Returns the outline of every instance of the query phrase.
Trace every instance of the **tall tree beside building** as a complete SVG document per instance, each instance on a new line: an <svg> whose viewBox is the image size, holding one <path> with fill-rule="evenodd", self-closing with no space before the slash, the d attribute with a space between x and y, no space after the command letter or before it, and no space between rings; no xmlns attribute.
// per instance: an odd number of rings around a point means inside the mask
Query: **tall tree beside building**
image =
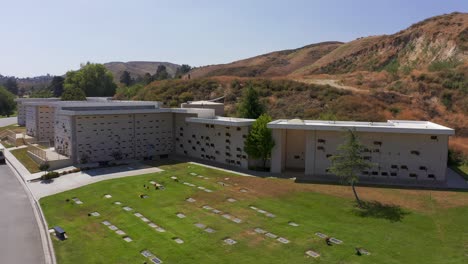
<svg viewBox="0 0 468 264"><path fill-rule="evenodd" d="M133 81L131 75L130 76L130 72L126 71L123 71L120 77L120 83L124 84L125 86L129 86L131 85Z"/></svg>
<svg viewBox="0 0 468 264"><path fill-rule="evenodd" d="M77 71L71 71L67 72L64 84L65 93L67 89L71 89L78 88L84 91L85 95L89 97L110 96L114 96L117 86L113 81L113 77L111 72L106 69L102 64L87 63L86 65L82 65L81 69Z"/></svg>
<svg viewBox="0 0 468 264"><path fill-rule="evenodd" d="M238 109L238 115L243 118L251 118L255 119L262 115L265 111L265 108L261 102L260 102L258 93L254 88L252 84L249 84L247 88L245 90Z"/></svg>
<svg viewBox="0 0 468 264"><path fill-rule="evenodd" d="M365 146L360 143L355 131L349 129L346 141L338 147L339 154L331 156L331 161L332 165L329 167L329 171L334 174L340 177L342 180L344 182L351 185L356 201L359 207L362 207L362 203L359 197L355 188L356 182L357 184L359 180L359 176L362 172L371 168L375 165L374 164L364 159L362 156Z"/></svg>
<svg viewBox="0 0 468 264"><path fill-rule="evenodd" d="M18 93L18 85L16 79L17 78L11 77L9 78L8 78L4 84L5 88L11 93L15 95L19 94Z"/></svg>
<svg viewBox="0 0 468 264"><path fill-rule="evenodd" d="M244 149L247 154L252 158L257 159L261 159L263 164L263 168L266 169L266 164L268 160L271 156L271 152L275 144L272 134L271 129L267 128L267 124L272 121L271 117L267 114L263 114L254 122L250 131L245 141L244 145L245 145Z"/></svg>
<svg viewBox="0 0 468 264"><path fill-rule="evenodd" d="M5 87L1 86L0 87L0 115L7 116L7 117L13 114L16 108L16 104L14 100L15 99L15 95L8 91Z"/></svg>
<svg viewBox="0 0 468 264"><path fill-rule="evenodd" d="M54 76L49 87L48 87L50 91L52 91L54 97L61 97L62 94L64 89L64 78L60 76Z"/></svg>

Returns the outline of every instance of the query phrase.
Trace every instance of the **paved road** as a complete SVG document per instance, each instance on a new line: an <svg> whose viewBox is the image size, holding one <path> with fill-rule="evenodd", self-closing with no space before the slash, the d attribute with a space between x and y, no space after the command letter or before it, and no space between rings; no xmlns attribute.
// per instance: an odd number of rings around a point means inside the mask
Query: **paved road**
<svg viewBox="0 0 468 264"><path fill-rule="evenodd" d="M17 122L17 117L11 117L7 118L0 118L0 127L8 126L9 125L16 124Z"/></svg>
<svg viewBox="0 0 468 264"><path fill-rule="evenodd" d="M18 181L16 177L7 165L0 164L0 258L0 263L31 264L29 263L40 264L45 263L39 230L29 199L22 186Z"/></svg>

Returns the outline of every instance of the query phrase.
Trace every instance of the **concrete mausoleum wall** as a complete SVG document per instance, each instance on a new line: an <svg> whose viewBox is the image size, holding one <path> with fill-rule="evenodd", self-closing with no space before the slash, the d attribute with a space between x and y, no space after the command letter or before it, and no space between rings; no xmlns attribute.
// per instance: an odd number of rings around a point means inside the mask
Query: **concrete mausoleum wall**
<svg viewBox="0 0 468 264"><path fill-rule="evenodd" d="M372 168L362 172L360 176L371 178L389 178L445 181L448 146L448 135L416 134L364 132L356 132L361 143L367 147L362 156L376 165ZM273 133L276 144L272 154L272 172L279 173L287 171L303 171L305 180L309 177L329 175L328 169L331 164L330 157L338 153L338 147L346 140L346 132L284 129L274 129Z"/></svg>
<svg viewBox="0 0 468 264"><path fill-rule="evenodd" d="M176 152L178 154L205 160L213 161L243 168L248 168L249 162L248 154L244 152L244 143L249 131L249 126L239 126L227 124L222 125L218 124L200 123L190 122L185 119L190 115L178 115L176 118L175 130Z"/></svg>

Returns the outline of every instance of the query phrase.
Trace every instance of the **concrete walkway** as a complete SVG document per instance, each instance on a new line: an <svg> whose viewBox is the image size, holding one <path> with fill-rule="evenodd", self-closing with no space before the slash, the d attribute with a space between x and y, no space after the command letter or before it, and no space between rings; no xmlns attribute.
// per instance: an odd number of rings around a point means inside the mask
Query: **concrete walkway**
<svg viewBox="0 0 468 264"><path fill-rule="evenodd" d="M11 117L7 118L0 118L0 127L8 126L14 124L18 123L17 122L17 117Z"/></svg>
<svg viewBox="0 0 468 264"><path fill-rule="evenodd" d="M33 195L37 200L43 197L59 193L84 186L93 183L105 180L139 175L164 171L161 169L145 165L138 162L127 165L114 167L93 169L87 171L69 174L60 177L52 180L50 183L45 183L40 181L32 182L28 182L27 184ZM29 174L31 178L36 178L40 177L41 173L33 174L34 175Z"/></svg>

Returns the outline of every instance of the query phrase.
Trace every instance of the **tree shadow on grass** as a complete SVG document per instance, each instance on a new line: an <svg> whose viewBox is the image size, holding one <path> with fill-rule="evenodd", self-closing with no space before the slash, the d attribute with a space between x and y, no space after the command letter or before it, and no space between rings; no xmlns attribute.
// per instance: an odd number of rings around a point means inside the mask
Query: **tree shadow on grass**
<svg viewBox="0 0 468 264"><path fill-rule="evenodd" d="M400 206L396 205L387 204L383 204L377 201L362 201L362 208L356 207L355 212L358 216L365 217L379 218L386 219L392 222L398 222L402 221L405 216L409 214L409 212L404 210Z"/></svg>

